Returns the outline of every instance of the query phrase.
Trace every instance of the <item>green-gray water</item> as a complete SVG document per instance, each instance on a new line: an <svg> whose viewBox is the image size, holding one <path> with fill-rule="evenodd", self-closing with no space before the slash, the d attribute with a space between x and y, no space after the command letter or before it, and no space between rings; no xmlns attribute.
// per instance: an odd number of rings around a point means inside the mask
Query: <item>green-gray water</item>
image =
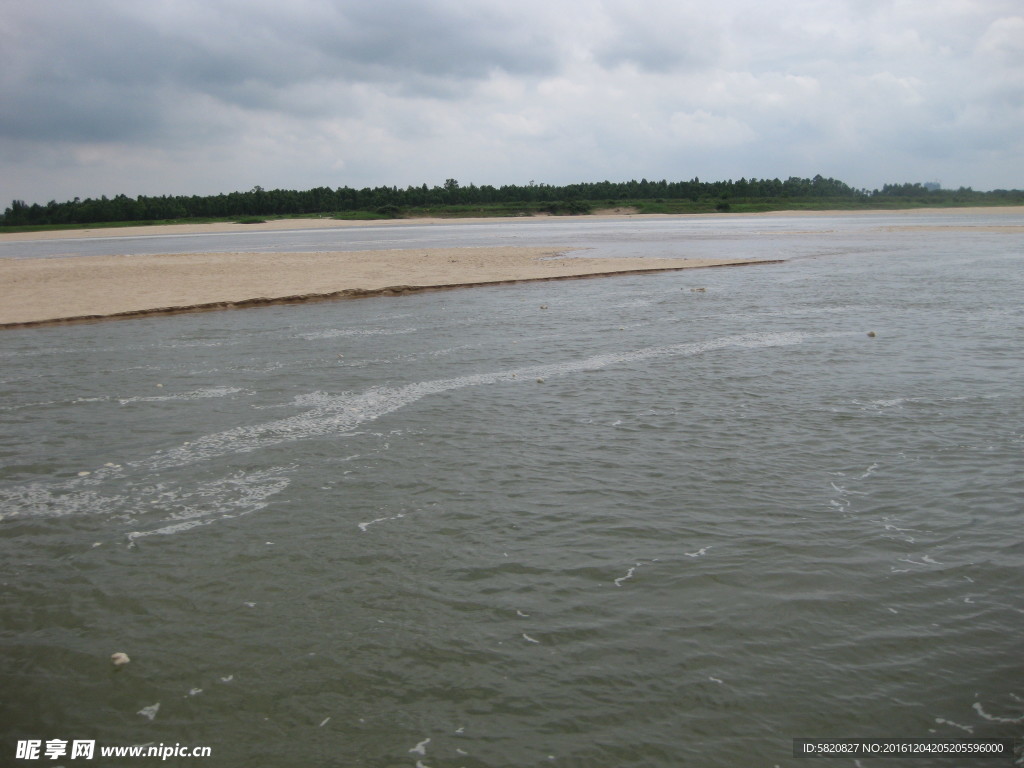
<svg viewBox="0 0 1024 768"><path fill-rule="evenodd" d="M983 214L951 216L957 230L886 231L883 220L789 218L668 225L637 222L443 228L450 241L585 242L600 253L792 257L786 264L493 288L6 332L0 335L0 673L0 764L13 764L18 739L92 739L99 745L211 745L212 758L167 760L165 766L793 766L793 737L1020 737L1024 731L1024 537L1023 236L984 228ZM885 765L970 765L970 761L914 759ZM294 232L263 247L299 250ZM404 232L362 230L360 243ZM117 670L108 659L117 650L133 660Z"/></svg>

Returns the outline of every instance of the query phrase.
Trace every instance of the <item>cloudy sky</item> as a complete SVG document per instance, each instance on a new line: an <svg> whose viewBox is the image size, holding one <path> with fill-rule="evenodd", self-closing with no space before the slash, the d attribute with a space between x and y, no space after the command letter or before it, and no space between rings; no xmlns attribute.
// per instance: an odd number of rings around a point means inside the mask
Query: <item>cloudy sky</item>
<svg viewBox="0 0 1024 768"><path fill-rule="evenodd" d="M449 177L478 184L652 179L831 176L870 190L887 182L940 181L945 187L1024 188L1024 6L1020 0L326 0L0 0L0 210L16 198L34 202L116 194L207 194L250 189L439 184Z"/></svg>

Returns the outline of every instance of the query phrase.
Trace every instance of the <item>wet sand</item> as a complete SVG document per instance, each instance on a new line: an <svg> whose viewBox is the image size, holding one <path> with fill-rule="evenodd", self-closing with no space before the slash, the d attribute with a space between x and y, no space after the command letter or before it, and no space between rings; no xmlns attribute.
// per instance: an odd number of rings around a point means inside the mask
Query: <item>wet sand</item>
<svg viewBox="0 0 1024 768"><path fill-rule="evenodd" d="M215 253L101 256L36 259L0 259L0 328L267 305L370 296L524 281L579 278L767 262L744 259L591 258L565 257L567 251L548 248L491 247L307 253Z"/></svg>

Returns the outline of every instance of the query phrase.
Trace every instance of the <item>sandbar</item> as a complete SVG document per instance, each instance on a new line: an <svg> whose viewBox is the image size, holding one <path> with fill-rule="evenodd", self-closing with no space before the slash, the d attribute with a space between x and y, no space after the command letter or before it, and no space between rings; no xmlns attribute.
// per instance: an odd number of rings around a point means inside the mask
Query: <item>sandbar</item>
<svg viewBox="0 0 1024 768"><path fill-rule="evenodd" d="M305 253L212 253L100 256L34 259L0 259L0 329L162 314L383 295L526 281L564 279L678 270L687 268L773 263L763 259L603 258L568 257L567 249L490 247ZM727 218L822 217L884 216L876 226L881 231L929 229L1023 233L1024 206L1006 207L836 211L781 211L735 214L636 214L625 208L599 212L585 219ZM76 238L108 238L320 228L445 225L504 221L509 219L405 219L378 221L342 221L329 218L275 219L259 224L220 223L168 225L26 233L0 233L0 242ZM997 214L1003 220L970 227L948 214ZM907 223L903 217L927 217Z"/></svg>
<svg viewBox="0 0 1024 768"><path fill-rule="evenodd" d="M26 232L0 232L0 242L64 239L79 239L225 233L336 228L423 226L483 223L544 221L553 218L544 214L522 217L439 218L423 217L374 220L342 220L330 218L302 218L272 219L256 224L242 224L235 222L223 222L194 224L190 223ZM895 219L908 216L938 217L949 214L970 214L1024 217L1024 206L988 206L990 207L838 210L784 210L750 213L644 214L637 213L629 207L600 210L582 218L588 221L629 218L638 219L701 219L803 217L847 217L880 216Z"/></svg>
<svg viewBox="0 0 1024 768"><path fill-rule="evenodd" d="M195 311L221 310L266 305L409 293L418 291L519 282L672 271L689 268L771 263L762 259L592 258L569 256L567 249L511 247L484 247L301 253L275 253L257 252L86 256L37 259L0 259L0 329Z"/></svg>

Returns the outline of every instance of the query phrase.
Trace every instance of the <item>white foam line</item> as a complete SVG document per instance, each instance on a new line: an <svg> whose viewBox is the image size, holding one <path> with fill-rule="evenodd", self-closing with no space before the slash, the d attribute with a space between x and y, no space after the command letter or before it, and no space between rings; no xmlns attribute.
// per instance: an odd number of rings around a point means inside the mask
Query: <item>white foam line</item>
<svg viewBox="0 0 1024 768"><path fill-rule="evenodd" d="M240 392L242 388L232 387L215 387L174 394L155 396L135 396L118 400L121 405L139 402L184 401L190 400L223 397Z"/></svg>
<svg viewBox="0 0 1024 768"><path fill-rule="evenodd" d="M147 531L134 531L127 534L130 545L134 545L135 540L152 535L169 535L186 531L198 527L207 525L215 521L212 519L206 520L197 520L179 523ZM235 517L232 515L224 515L220 519Z"/></svg>
<svg viewBox="0 0 1024 768"><path fill-rule="evenodd" d="M168 510L155 528L127 533L130 547L138 538L178 533L218 521L240 517L264 508L269 504L268 499L286 488L291 483L287 475L295 466L280 466L252 472L236 472L221 478L201 483L190 489L177 488L155 480L128 486L124 492L112 495L103 495L83 485L126 476L120 466L111 464L82 477L48 484L35 483L10 489L0 489L0 508L11 509L1 517L29 517L54 518L72 515L96 515L122 511L121 517L126 518L136 512L156 512Z"/></svg>
<svg viewBox="0 0 1024 768"><path fill-rule="evenodd" d="M911 564L920 566L935 565L943 565L943 563L935 560L928 556L926 555L921 557L921 562L915 561L909 558L900 558L899 562L906 562Z"/></svg>
<svg viewBox="0 0 1024 768"><path fill-rule="evenodd" d="M957 728L969 733L973 733L974 731L973 727L964 725L942 718L935 718L935 723L949 725Z"/></svg>
<svg viewBox="0 0 1024 768"><path fill-rule="evenodd" d="M884 524L885 529L900 532L913 532L919 529L914 529L900 528L894 525L886 523L888 524Z"/></svg>
<svg viewBox="0 0 1024 768"><path fill-rule="evenodd" d="M615 579L614 582L616 586L621 587L623 581L627 580L632 578L636 570L636 568L640 566L640 563L638 563L634 566L629 568L626 574L623 576Z"/></svg>
<svg viewBox="0 0 1024 768"><path fill-rule="evenodd" d="M836 483L830 481L830 484L834 490L838 493L843 494L864 495L868 495L867 492L855 491L849 490L843 487L836 485Z"/></svg>
<svg viewBox="0 0 1024 768"><path fill-rule="evenodd" d="M693 558L704 556L713 546L708 546L702 548L696 552L690 553L683 553L685 556Z"/></svg>
<svg viewBox="0 0 1024 768"><path fill-rule="evenodd" d="M426 745L430 743L432 739L428 738L418 743L415 747L408 750L409 753L418 754L422 756L426 756Z"/></svg>
<svg viewBox="0 0 1024 768"><path fill-rule="evenodd" d="M0 488L0 507L6 510L3 514L3 519L13 519L23 517L53 518L81 514L95 514L109 510L122 508L127 499L124 495L104 496L92 490L73 490L85 477L51 484L35 483L8 489Z"/></svg>
<svg viewBox="0 0 1024 768"><path fill-rule="evenodd" d="M334 395L318 391L295 399L293 406L310 405L310 410L297 415L258 424L239 427L201 437L188 444L162 451L138 463L139 468L156 470L187 465L224 455L250 452L288 442L350 432L363 423L377 419L425 397L467 387L509 382L519 383L638 362L668 356L690 356L723 349L755 349L798 344L809 338L843 335L832 333L815 335L791 332L752 334L591 356L580 360L414 383L399 387L373 387L361 393L343 393Z"/></svg>
<svg viewBox="0 0 1024 768"><path fill-rule="evenodd" d="M412 328L392 329L381 328L377 329L330 329L319 331L298 334L297 338L309 340L318 340L342 337L367 336L385 335L383 336L408 334L417 332L419 328L411 327Z"/></svg>
<svg viewBox="0 0 1024 768"><path fill-rule="evenodd" d="M276 467L266 470L232 475L210 483L201 484L193 493L168 492L166 502L184 507L170 517L177 517L179 521L153 529L128 533L129 546L134 546L137 539L155 535L171 535L219 521L245 516L266 507L268 498L285 489L290 483L289 479L280 474L294 467ZM199 504L189 503L193 498L199 499Z"/></svg>
<svg viewBox="0 0 1024 768"><path fill-rule="evenodd" d="M30 408L34 408L57 404L60 401L39 401L41 402L36 402L13 405L4 405L0 406L0 411L12 411ZM9 380L6 380L0 383L7 384Z"/></svg>
<svg viewBox="0 0 1024 768"><path fill-rule="evenodd" d="M987 720L994 722L1006 724L1020 724L1024 723L1024 717L1018 718L1007 718L990 715L985 712L980 702L974 702L971 708L975 709L979 716Z"/></svg>
<svg viewBox="0 0 1024 768"><path fill-rule="evenodd" d="M404 518L406 513L401 513L394 516L378 518L367 522L364 522L357 524L361 531L365 532L369 526L379 523Z"/></svg>
<svg viewBox="0 0 1024 768"><path fill-rule="evenodd" d="M903 402L908 402L908 398L894 398L896 399L883 400L885 399L870 401L869 404L878 406L879 407L888 407L901 406Z"/></svg>
<svg viewBox="0 0 1024 768"><path fill-rule="evenodd" d="M532 637L525 633L522 633L522 637L527 641L531 643L538 644L540 644L540 641Z"/></svg>

